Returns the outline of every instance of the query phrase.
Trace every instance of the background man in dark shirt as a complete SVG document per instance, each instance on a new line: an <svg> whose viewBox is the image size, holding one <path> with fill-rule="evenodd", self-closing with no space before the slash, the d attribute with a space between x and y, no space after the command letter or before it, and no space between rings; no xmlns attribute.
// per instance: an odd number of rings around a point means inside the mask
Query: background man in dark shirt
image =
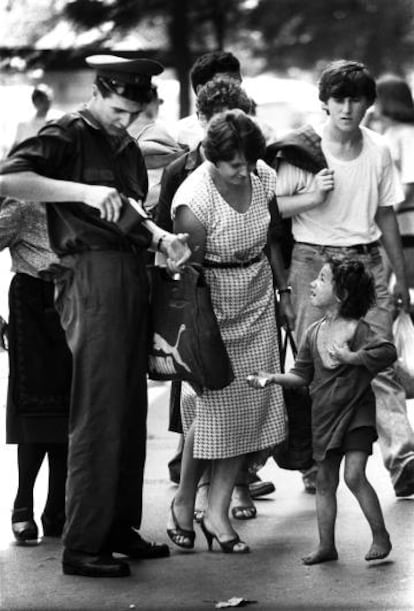
<svg viewBox="0 0 414 611"><path fill-rule="evenodd" d="M98 70L92 97L85 108L46 125L38 134L17 146L1 167L0 194L47 203L48 225L52 248L60 257L60 266L55 278L56 302L73 360L73 376L70 411L66 522L64 533L63 569L65 573L92 576L124 576L130 574L129 564L112 556L113 551L134 558L162 557L169 554L169 546L146 542L138 533L141 521L143 473L145 457L147 397L146 379L148 292L144 253L147 247L166 253L168 267L175 272L190 255L185 235L176 236L158 228L143 212L136 214L126 199L144 200L147 190L147 176L141 151L125 130L150 99L151 76L162 71L161 64L147 60L127 60L112 56L93 56L86 61Z"/></svg>

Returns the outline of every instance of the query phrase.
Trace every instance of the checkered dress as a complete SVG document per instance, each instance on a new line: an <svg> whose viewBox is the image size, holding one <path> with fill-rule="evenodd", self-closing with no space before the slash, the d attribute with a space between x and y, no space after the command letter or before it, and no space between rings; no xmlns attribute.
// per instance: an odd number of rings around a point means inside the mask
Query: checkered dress
<svg viewBox="0 0 414 611"><path fill-rule="evenodd" d="M256 370L280 371L271 267L264 256L260 261L245 268L216 269L206 268L206 278L210 286L213 305L224 341L233 365L235 380L225 389L217 391L206 391L198 397L187 383L183 385L181 412L185 435L195 418L194 457L204 459L219 459L250 453L269 448L281 442L286 437L286 420L282 394L280 386L273 386L260 390L249 388L245 377ZM237 212L225 201L217 190L208 170L208 161L194 171L178 190L173 202L172 215L180 205L187 205L207 230L206 258L218 262L228 262L252 259L262 252L266 242L270 216L267 203L275 189L276 174L260 160L257 165L259 176L252 175L252 202L246 213Z"/></svg>

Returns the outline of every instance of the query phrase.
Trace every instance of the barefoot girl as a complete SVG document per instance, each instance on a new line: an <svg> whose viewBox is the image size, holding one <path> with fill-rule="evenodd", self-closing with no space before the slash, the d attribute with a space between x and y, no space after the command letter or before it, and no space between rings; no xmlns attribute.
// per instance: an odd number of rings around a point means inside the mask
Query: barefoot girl
<svg viewBox="0 0 414 611"><path fill-rule="evenodd" d="M391 551L391 544L377 495L367 479L365 471L368 457L372 452L372 445L377 437L375 426L375 400L370 382L377 373L391 365L396 358L396 352L392 343L375 335L362 317L375 302L375 290L373 280L359 260L330 258L311 285L310 299L312 304L323 311L323 317L308 329L294 366L289 373L283 374L261 372L248 377L249 384L259 389L272 383L284 386L309 385L312 402L313 455L318 464L316 503L320 542L318 548L303 559L304 564L309 565L338 559L334 534L337 509L336 493L338 485L340 463L345 455L344 480L358 501L372 531L373 542L365 557L366 561L384 559Z"/></svg>

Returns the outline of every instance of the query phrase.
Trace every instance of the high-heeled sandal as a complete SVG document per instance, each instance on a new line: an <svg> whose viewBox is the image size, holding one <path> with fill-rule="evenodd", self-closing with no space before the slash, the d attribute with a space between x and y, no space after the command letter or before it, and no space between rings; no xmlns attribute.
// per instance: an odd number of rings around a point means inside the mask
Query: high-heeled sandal
<svg viewBox="0 0 414 611"><path fill-rule="evenodd" d="M33 518L33 511L25 507L23 508L13 509L11 521L12 531L16 541L20 545L36 545L39 543L38 532L38 528Z"/></svg>
<svg viewBox="0 0 414 611"><path fill-rule="evenodd" d="M198 523L200 523L204 515L205 511L204 509L199 509L195 508L194 511L194 520ZM197 486L197 491L201 489L203 487L209 486L211 482L203 482Z"/></svg>
<svg viewBox="0 0 414 611"><path fill-rule="evenodd" d="M256 507L253 502L249 505L239 505L231 507L231 513L234 519L243 520L247 520L256 518L257 512ZM239 487L248 489L249 488L248 484L235 484L235 487Z"/></svg>
<svg viewBox="0 0 414 611"><path fill-rule="evenodd" d="M215 539L224 553L250 553L250 548L244 541L240 540L239 536L237 535L233 539L225 541L221 541L216 534L209 531L205 524L204 517L203 517L200 523L202 531L206 538L209 551L212 551L213 541ZM237 549L234 548L239 544L243 545L244 547Z"/></svg>
<svg viewBox="0 0 414 611"><path fill-rule="evenodd" d="M178 546L185 549L194 549L195 534L194 530L185 529L181 528L177 520L174 509L174 499L173 499L170 506L171 515L174 525L173 529L167 527L167 534L173 543ZM184 538L184 541L179 539Z"/></svg>

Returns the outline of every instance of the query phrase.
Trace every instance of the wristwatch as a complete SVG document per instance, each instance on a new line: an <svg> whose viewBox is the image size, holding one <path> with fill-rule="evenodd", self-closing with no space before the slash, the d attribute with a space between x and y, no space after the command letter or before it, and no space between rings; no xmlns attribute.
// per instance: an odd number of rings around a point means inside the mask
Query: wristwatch
<svg viewBox="0 0 414 611"><path fill-rule="evenodd" d="M286 293L291 293L291 286L285 286L287 287L280 288L276 288L277 293L279 297L283 294Z"/></svg>

